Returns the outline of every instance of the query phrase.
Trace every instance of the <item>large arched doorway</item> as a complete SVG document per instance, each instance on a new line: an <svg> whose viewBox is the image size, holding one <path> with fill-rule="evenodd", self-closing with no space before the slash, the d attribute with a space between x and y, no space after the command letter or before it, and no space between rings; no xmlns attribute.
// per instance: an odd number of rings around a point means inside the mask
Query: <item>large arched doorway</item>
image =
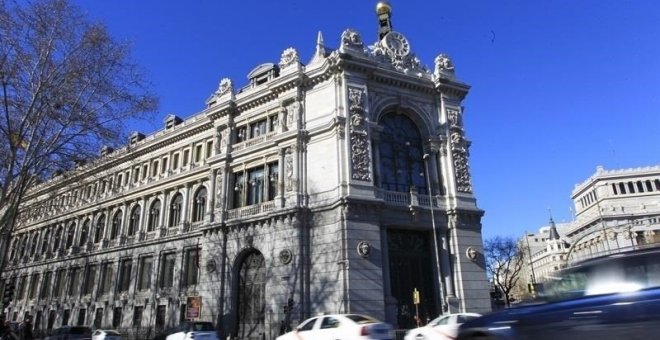
<svg viewBox="0 0 660 340"><path fill-rule="evenodd" d="M240 339L246 339L261 340L265 333L265 289L266 279L265 260L263 255L257 251L253 251L244 257L239 267L238 271L235 309L237 313L236 337Z"/></svg>

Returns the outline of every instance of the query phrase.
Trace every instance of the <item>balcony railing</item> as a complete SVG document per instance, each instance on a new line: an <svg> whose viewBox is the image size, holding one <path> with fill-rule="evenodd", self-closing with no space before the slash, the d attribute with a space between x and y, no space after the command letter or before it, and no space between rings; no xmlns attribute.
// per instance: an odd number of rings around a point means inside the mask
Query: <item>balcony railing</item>
<svg viewBox="0 0 660 340"><path fill-rule="evenodd" d="M228 219L243 218L261 214L268 213L274 211L276 206L274 201L269 201L262 203L248 206L230 210L228 212Z"/></svg>
<svg viewBox="0 0 660 340"><path fill-rule="evenodd" d="M235 151L239 151L253 146L264 142L272 140L276 134L276 132L272 132L256 137L252 138L243 142L232 145L232 150Z"/></svg>
<svg viewBox="0 0 660 340"><path fill-rule="evenodd" d="M430 207L432 202L433 209L443 208L443 204L440 198L436 196L432 196L420 194L414 191L406 192L389 191L380 189L376 189L376 197L383 200L390 205L410 207L408 206Z"/></svg>

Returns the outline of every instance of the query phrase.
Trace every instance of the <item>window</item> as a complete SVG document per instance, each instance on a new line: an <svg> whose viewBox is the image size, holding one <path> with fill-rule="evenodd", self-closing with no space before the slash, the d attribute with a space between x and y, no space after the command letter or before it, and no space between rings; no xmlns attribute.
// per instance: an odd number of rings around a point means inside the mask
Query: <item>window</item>
<svg viewBox="0 0 660 340"><path fill-rule="evenodd" d="M177 152L173 157L173 165L172 163L173 170L174 170L178 169L179 165L179 155Z"/></svg>
<svg viewBox="0 0 660 340"><path fill-rule="evenodd" d="M91 295L93 292L96 278L97 266L95 265L88 265L87 268L85 275L83 290L83 295Z"/></svg>
<svg viewBox="0 0 660 340"><path fill-rule="evenodd" d="M70 276L69 289L68 293L69 297L74 297L79 294L80 280L80 269L78 268L72 268L70 271Z"/></svg>
<svg viewBox="0 0 660 340"><path fill-rule="evenodd" d="M102 308L97 308L96 310L94 322L94 328L99 329L101 328L102 324L103 315L104 309Z"/></svg>
<svg viewBox="0 0 660 340"><path fill-rule="evenodd" d="M278 190L279 170L278 163L269 163L268 166L268 177L267 179L269 184L267 189L268 191L268 200L273 201L278 194Z"/></svg>
<svg viewBox="0 0 660 340"><path fill-rule="evenodd" d="M126 259L121 261L120 268L120 273L118 285L118 292L127 292L130 287L131 278L132 264L132 259Z"/></svg>
<svg viewBox="0 0 660 340"><path fill-rule="evenodd" d="M142 323L143 309L145 308L142 306L137 306L135 307L134 308L133 323L133 327L140 327Z"/></svg>
<svg viewBox="0 0 660 340"><path fill-rule="evenodd" d="M47 252L51 233L50 230L47 230L44 235L41 248L41 254L43 254Z"/></svg>
<svg viewBox="0 0 660 340"><path fill-rule="evenodd" d="M322 329L326 329L335 328L339 327L339 320L338 320L334 317L324 317L321 324L320 328Z"/></svg>
<svg viewBox="0 0 660 340"><path fill-rule="evenodd" d="M112 325L115 329L120 327L121 325L123 309L122 307L115 307L113 310L113 316Z"/></svg>
<svg viewBox="0 0 660 340"><path fill-rule="evenodd" d="M86 220L83 225L81 231L81 233L79 243L80 246L84 246L87 242L87 240L89 232L89 227L90 221L88 220Z"/></svg>
<svg viewBox="0 0 660 340"><path fill-rule="evenodd" d="M149 220L148 222L147 231L153 231L157 228L159 221L160 217L161 205L160 200L155 200L151 205L151 207L149 211Z"/></svg>
<svg viewBox="0 0 660 340"><path fill-rule="evenodd" d="M408 192L412 187L416 188L418 193L426 194L425 170L423 156L422 140L418 129L414 122L403 114L389 113L382 118L381 123L384 129L381 134L381 141L378 148L380 159L378 178L377 181L382 188L386 190L402 192Z"/></svg>
<svg viewBox="0 0 660 340"><path fill-rule="evenodd" d="M183 197L180 193L175 195L172 201L169 219L169 226L171 227L178 226L181 222L181 218L183 203Z"/></svg>
<svg viewBox="0 0 660 340"><path fill-rule="evenodd" d="M166 305L158 305L156 311L156 329L157 331L162 330L165 328L166 324L166 309L167 311Z"/></svg>
<svg viewBox="0 0 660 340"><path fill-rule="evenodd" d="M633 183L634 182L628 182L628 188L630 193L635 193L635 189Z"/></svg>
<svg viewBox="0 0 660 340"><path fill-rule="evenodd" d="M277 161L261 167L249 169L245 172L239 172L234 174L234 208L250 205L258 204L272 200L277 196L278 190L278 177L279 170Z"/></svg>
<svg viewBox="0 0 660 340"><path fill-rule="evenodd" d="M69 249L73 247L75 236L75 231L76 225L77 224L73 223L71 224L70 224L68 229L66 243L66 248Z"/></svg>
<svg viewBox="0 0 660 340"><path fill-rule="evenodd" d="M112 282L114 274L114 268L113 263L103 263L101 269L101 294L107 294L111 292Z"/></svg>
<svg viewBox="0 0 660 340"><path fill-rule="evenodd" d="M173 286L174 278L174 270L176 258L176 254L174 252L170 253L162 254L160 269L159 288L168 288Z"/></svg>
<svg viewBox="0 0 660 340"><path fill-rule="evenodd" d="M27 276L22 276L19 281L19 283L17 291L17 300L21 300L24 298L26 290L27 278Z"/></svg>
<svg viewBox="0 0 660 340"><path fill-rule="evenodd" d="M654 180L655 189L656 191L660 191L660 179L655 179L657 180Z"/></svg>
<svg viewBox="0 0 660 340"><path fill-rule="evenodd" d="M105 229L106 218L104 214L101 214L101 215L97 221L97 223L94 238L94 243L98 243L97 244L101 242L103 238Z"/></svg>
<svg viewBox="0 0 660 340"><path fill-rule="evenodd" d="M138 183L139 181L140 168L139 167L135 167L133 170L133 176L132 174L133 183Z"/></svg>
<svg viewBox="0 0 660 340"><path fill-rule="evenodd" d="M312 330L314 325L316 322L318 318L314 318L310 320L303 324L298 327L297 328L297 329L299 332L308 331Z"/></svg>
<svg viewBox="0 0 660 340"><path fill-rule="evenodd" d="M159 161L157 160L153 162L152 169L152 177L156 177L158 175L159 165Z"/></svg>
<svg viewBox="0 0 660 340"><path fill-rule="evenodd" d="M236 130L236 142L239 143L246 141L248 138L247 131L247 127L245 126L241 126L243 127L238 127Z"/></svg>
<svg viewBox="0 0 660 340"><path fill-rule="evenodd" d="M213 145L213 141L207 141L206 146L206 153L205 157L208 158L210 158L212 155Z"/></svg>
<svg viewBox="0 0 660 340"><path fill-rule="evenodd" d="M39 285L40 274L36 273L31 276L29 294L29 300L36 299Z"/></svg>
<svg viewBox="0 0 660 340"><path fill-rule="evenodd" d="M148 174L148 164L144 164L142 168L142 178L141 178L142 180L146 179L146 178Z"/></svg>
<svg viewBox="0 0 660 340"><path fill-rule="evenodd" d="M56 298L63 296L65 284L66 272L64 269L59 269L56 274L55 281L53 289L53 297Z"/></svg>
<svg viewBox="0 0 660 340"><path fill-rule="evenodd" d="M117 179L116 183L117 185L115 186L119 187L122 186L123 183L122 178L123 180L123 176L121 173L117 175Z"/></svg>
<svg viewBox="0 0 660 340"><path fill-rule="evenodd" d="M55 233L55 235L53 247L53 251L56 252L60 249L61 243L61 241L63 237L63 227L59 227Z"/></svg>
<svg viewBox="0 0 660 340"><path fill-rule="evenodd" d="M33 256L36 252L38 240L38 236L36 233L32 233L31 238L32 240L30 250L30 255Z"/></svg>
<svg viewBox="0 0 660 340"><path fill-rule="evenodd" d="M612 183L614 184L611 184L614 195L617 195L618 193L616 184Z"/></svg>
<svg viewBox="0 0 660 340"><path fill-rule="evenodd" d="M189 150L184 150L183 155L183 161L182 159L183 164L181 165L186 166L188 165L189 157Z"/></svg>
<svg viewBox="0 0 660 340"><path fill-rule="evenodd" d="M166 173L168 165L168 158L163 158L161 169L161 173Z"/></svg>
<svg viewBox="0 0 660 340"><path fill-rule="evenodd" d="M626 194L626 190L625 185L624 183L619 183L619 190L621 194Z"/></svg>
<svg viewBox="0 0 660 340"><path fill-rule="evenodd" d="M193 222L198 222L203 220L205 215L205 211L207 198L207 192L206 188L202 187L197 192L195 196L193 208Z"/></svg>
<svg viewBox="0 0 660 340"><path fill-rule="evenodd" d="M135 205L131 211L131 212L127 234L129 236L131 236L135 235L139 228L140 216L140 212L141 208L139 205Z"/></svg>
<svg viewBox="0 0 660 340"><path fill-rule="evenodd" d="M639 193L643 193L644 191L643 185L641 181L638 181L636 182L637 186L637 190Z"/></svg>
<svg viewBox="0 0 660 340"><path fill-rule="evenodd" d="M82 326L86 324L85 323L86 309L82 308L79 311L77 324L78 326Z"/></svg>
<svg viewBox="0 0 660 340"><path fill-rule="evenodd" d="M202 158L202 146L203 145L199 144L195 146L194 162L197 163L201 162Z"/></svg>
<svg viewBox="0 0 660 340"><path fill-rule="evenodd" d="M153 256L145 256L140 259L140 264L138 282L138 290L146 290L150 289L151 285L151 281L153 266Z"/></svg>
<svg viewBox="0 0 660 340"><path fill-rule="evenodd" d="M122 211L118 210L115 214L113 218L110 236L111 241L112 240L116 239L119 235L121 229L122 217Z"/></svg>
<svg viewBox="0 0 660 340"><path fill-rule="evenodd" d="M47 299L49 295L50 291L50 283L52 276L52 272L45 272L44 277L39 297L41 299Z"/></svg>
<svg viewBox="0 0 660 340"><path fill-rule="evenodd" d="M184 279L183 286L189 286L197 284L199 265L199 248L186 249L184 261Z"/></svg>
<svg viewBox="0 0 660 340"><path fill-rule="evenodd" d="M653 188L650 180L646 180L645 185L646 183L646 191L648 192L652 192L653 190Z"/></svg>
<svg viewBox="0 0 660 340"><path fill-rule="evenodd" d="M69 309L65 309L63 313L62 326L67 326L70 318L71 311Z"/></svg>

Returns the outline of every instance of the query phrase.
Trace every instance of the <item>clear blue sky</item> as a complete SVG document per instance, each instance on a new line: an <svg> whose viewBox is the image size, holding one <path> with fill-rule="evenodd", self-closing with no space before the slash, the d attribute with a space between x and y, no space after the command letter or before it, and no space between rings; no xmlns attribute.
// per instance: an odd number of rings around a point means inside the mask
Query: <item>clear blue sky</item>
<svg viewBox="0 0 660 340"><path fill-rule="evenodd" d="M434 57L441 52L453 58L458 78L471 85L472 89L465 102L467 137L472 140L471 168L478 205L487 212L482 221L485 235L519 236L526 230L534 230L547 222L549 207L557 221L570 221L570 193L574 186L594 173L598 164L608 169L660 165L660 2L653 0L500 0L428 1L410 0L392 0L394 29L405 35L424 64L432 67ZM306 63L312 55L318 30L323 32L326 47L337 48L342 30L354 27L369 45L376 40L377 24L374 0L244 1L203 0L187 1L160 0L74 0L94 19L105 22L115 37L132 41L135 60L147 70L161 100L161 110L155 122L140 127L146 134L162 127L162 117L171 112L185 118L203 109L205 99L216 89L221 78L230 77L237 87L247 83L246 75L257 65L266 62L278 63L282 50L295 47Z"/></svg>

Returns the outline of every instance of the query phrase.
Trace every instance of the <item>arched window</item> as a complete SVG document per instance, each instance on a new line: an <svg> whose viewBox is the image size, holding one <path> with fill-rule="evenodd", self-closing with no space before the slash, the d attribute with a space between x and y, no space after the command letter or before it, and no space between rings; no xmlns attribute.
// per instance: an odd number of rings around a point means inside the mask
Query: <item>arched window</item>
<svg viewBox="0 0 660 340"><path fill-rule="evenodd" d="M113 217L111 229L110 238L112 240L116 239L119 235L120 229L121 229L122 217L122 211L118 210Z"/></svg>
<svg viewBox="0 0 660 340"><path fill-rule="evenodd" d="M55 231L55 236L53 246L53 252L56 253L59 249L60 248L63 235L63 227L59 226L61 227L58 227L56 233Z"/></svg>
<svg viewBox="0 0 660 340"><path fill-rule="evenodd" d="M149 219L148 224L147 231L154 231L157 227L160 218L161 204L160 200L155 200L151 205L151 207L149 211Z"/></svg>
<svg viewBox="0 0 660 340"><path fill-rule="evenodd" d="M170 212L169 217L169 227L173 227L179 225L181 222L181 216L183 205L183 195L179 193L174 196L172 200Z"/></svg>
<svg viewBox="0 0 660 340"><path fill-rule="evenodd" d="M427 193L424 176L425 172L424 168L423 151L421 136L417 127L413 121L403 114L390 113L383 116L380 123L384 128L380 136L379 150L380 162L380 173L379 184L384 190L403 192L407 192L414 186L419 193Z"/></svg>
<svg viewBox="0 0 660 340"><path fill-rule="evenodd" d="M11 242L10 260L12 260L15 258L18 244L18 241L15 237L12 243Z"/></svg>
<svg viewBox="0 0 660 340"><path fill-rule="evenodd" d="M132 236L135 235L139 228L140 216L140 212L141 208L140 205L135 205L131 211L128 230L127 233L128 236Z"/></svg>
<svg viewBox="0 0 660 340"><path fill-rule="evenodd" d="M89 220L86 220L83 225L81 229L80 239L79 242L79 246L83 246L87 243L89 234L90 222Z"/></svg>
<svg viewBox="0 0 660 340"><path fill-rule="evenodd" d="M206 188L202 187L196 193L193 205L193 222L198 222L203 220L204 218L206 206L207 198L207 192Z"/></svg>
<svg viewBox="0 0 660 340"><path fill-rule="evenodd" d="M69 226L67 234L66 244L66 248L69 249L73 246L75 237L75 231L76 225L75 223L71 223Z"/></svg>
<svg viewBox="0 0 660 340"><path fill-rule="evenodd" d="M51 236L51 232L50 230L46 230L44 236L43 242L42 243L41 254L43 254L47 252L48 251L48 247Z"/></svg>
<svg viewBox="0 0 660 340"><path fill-rule="evenodd" d="M102 241L104 234L105 226L106 222L106 218L104 214L101 214L101 215L97 221L94 237L94 243L99 243Z"/></svg>

